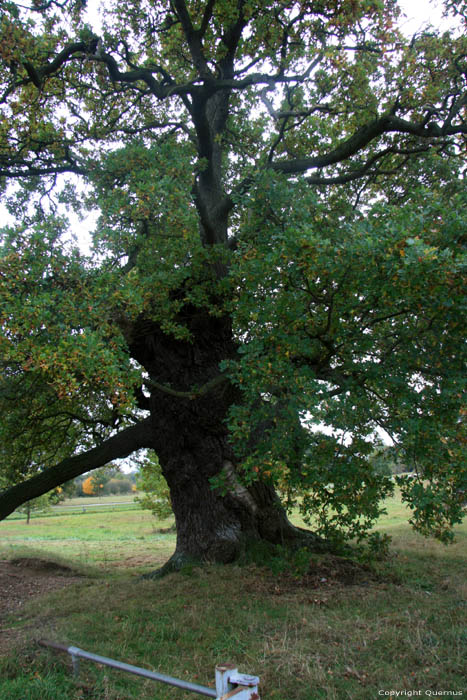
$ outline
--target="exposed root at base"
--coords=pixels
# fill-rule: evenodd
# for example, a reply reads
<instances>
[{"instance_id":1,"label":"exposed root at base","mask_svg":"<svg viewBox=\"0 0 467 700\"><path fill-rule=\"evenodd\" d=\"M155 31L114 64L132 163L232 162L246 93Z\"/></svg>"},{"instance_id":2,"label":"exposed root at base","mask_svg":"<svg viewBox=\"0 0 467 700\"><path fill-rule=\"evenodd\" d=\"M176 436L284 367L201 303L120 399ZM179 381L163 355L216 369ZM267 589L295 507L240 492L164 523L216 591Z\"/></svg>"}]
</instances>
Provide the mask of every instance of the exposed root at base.
<instances>
[{"instance_id":1,"label":"exposed root at base","mask_svg":"<svg viewBox=\"0 0 467 700\"><path fill-rule=\"evenodd\" d=\"M162 578L169 574L178 572L185 568L199 566L203 564L200 560L189 557L180 553L175 552L163 566L153 571L147 573L140 576L138 580L153 580Z\"/></svg>"},{"instance_id":2,"label":"exposed root at base","mask_svg":"<svg viewBox=\"0 0 467 700\"><path fill-rule=\"evenodd\" d=\"M182 552L176 551L163 566L140 576L138 580L154 580L162 578L167 575L211 563L228 564L237 561L241 564L249 560L248 552L262 547L266 555L274 556L274 552L278 547L294 552L302 549L307 550L310 554L334 554L338 553L332 543L321 538L311 531L288 524L287 530L283 532L279 542L272 542L265 538L261 538L244 540L243 545L239 547L237 556L233 559L220 561L215 557L207 556L203 559L191 556Z\"/></svg>"}]
</instances>

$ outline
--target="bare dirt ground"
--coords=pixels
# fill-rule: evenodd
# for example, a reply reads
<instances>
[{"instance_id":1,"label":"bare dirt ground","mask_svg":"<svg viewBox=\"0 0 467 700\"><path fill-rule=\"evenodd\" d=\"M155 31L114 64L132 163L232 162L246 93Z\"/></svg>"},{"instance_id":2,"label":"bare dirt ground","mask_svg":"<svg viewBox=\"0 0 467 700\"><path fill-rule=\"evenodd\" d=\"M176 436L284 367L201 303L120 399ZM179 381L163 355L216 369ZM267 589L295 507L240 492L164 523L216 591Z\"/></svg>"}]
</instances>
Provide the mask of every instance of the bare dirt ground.
<instances>
[{"instance_id":1,"label":"bare dirt ground","mask_svg":"<svg viewBox=\"0 0 467 700\"><path fill-rule=\"evenodd\" d=\"M11 626L13 614L17 620L22 618L24 605L31 600L63 587L84 580L68 567L37 558L20 558L11 560L0 560L0 654L18 642L25 635L25 627L19 630Z\"/></svg>"}]
</instances>

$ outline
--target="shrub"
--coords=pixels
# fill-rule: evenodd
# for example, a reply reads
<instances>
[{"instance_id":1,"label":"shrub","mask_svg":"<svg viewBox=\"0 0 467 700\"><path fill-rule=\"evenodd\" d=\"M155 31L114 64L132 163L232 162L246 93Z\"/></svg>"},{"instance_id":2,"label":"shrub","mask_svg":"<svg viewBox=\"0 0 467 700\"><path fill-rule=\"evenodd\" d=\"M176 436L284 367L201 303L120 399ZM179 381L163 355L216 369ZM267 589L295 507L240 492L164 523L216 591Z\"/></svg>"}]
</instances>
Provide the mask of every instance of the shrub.
<instances>
[{"instance_id":1,"label":"shrub","mask_svg":"<svg viewBox=\"0 0 467 700\"><path fill-rule=\"evenodd\" d=\"M136 485L139 491L143 492L143 496L137 496L134 500L139 504L142 509L150 510L154 516L164 520L173 513L171 505L169 488L163 475L161 469L157 456L153 453L149 453L143 461L137 478Z\"/></svg>"}]
</instances>

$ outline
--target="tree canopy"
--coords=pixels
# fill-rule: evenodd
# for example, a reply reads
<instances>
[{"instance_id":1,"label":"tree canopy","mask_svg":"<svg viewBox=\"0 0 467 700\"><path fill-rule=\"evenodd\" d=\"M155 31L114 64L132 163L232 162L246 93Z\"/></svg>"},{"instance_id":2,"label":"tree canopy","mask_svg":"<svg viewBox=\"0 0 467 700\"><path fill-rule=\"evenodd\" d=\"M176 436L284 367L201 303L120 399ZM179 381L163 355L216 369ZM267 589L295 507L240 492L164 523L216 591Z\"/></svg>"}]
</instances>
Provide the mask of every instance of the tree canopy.
<instances>
[{"instance_id":1,"label":"tree canopy","mask_svg":"<svg viewBox=\"0 0 467 700\"><path fill-rule=\"evenodd\" d=\"M457 17L461 30L443 33L431 27L407 39L397 27L400 10L394 0L235 0L189 0L89 3L49 0L20 4L3 0L0 24L0 181L4 202L16 223L3 228L0 267L1 375L0 386L2 474L1 515L77 475L143 448L154 449L169 485L178 531L177 555L228 561L236 556L244 538L285 539L306 536L288 523L275 492L289 505L298 503L317 531L313 543L365 535L380 512L382 499L395 487L390 478L374 469L370 457L383 434L390 436L417 478L400 482L416 528L447 541L460 518L467 485L463 391L465 387L465 176L467 44L465 2L450 0L446 9ZM92 252L84 253L72 235L71 220L78 215L92 237Z\"/></svg>"}]
</instances>

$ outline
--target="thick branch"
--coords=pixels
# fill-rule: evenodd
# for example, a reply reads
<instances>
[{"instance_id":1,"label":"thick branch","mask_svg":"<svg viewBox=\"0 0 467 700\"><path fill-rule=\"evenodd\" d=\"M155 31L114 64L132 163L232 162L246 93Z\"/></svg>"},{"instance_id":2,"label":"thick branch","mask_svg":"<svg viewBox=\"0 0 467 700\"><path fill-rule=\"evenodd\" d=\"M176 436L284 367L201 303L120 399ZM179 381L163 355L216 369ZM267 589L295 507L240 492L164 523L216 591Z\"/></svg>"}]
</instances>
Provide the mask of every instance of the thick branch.
<instances>
[{"instance_id":1,"label":"thick branch","mask_svg":"<svg viewBox=\"0 0 467 700\"><path fill-rule=\"evenodd\" d=\"M426 124L422 123L413 123L392 115L384 115L358 130L349 138L342 142L335 148L327 153L308 158L280 161L269 164L273 169L284 174L297 174L305 172L310 169L321 168L339 163L353 156L374 140L386 133L397 133L408 134L420 138L439 138L461 134L467 134L467 124L460 124L456 127L449 124L440 125L433 123Z\"/></svg>"},{"instance_id":2,"label":"thick branch","mask_svg":"<svg viewBox=\"0 0 467 700\"><path fill-rule=\"evenodd\" d=\"M205 395L222 384L228 381L228 377L225 375L218 375L200 387L196 388L189 392L176 390L168 386L159 383L149 378L144 381L149 387L173 396L177 398L193 400Z\"/></svg>"},{"instance_id":3,"label":"thick branch","mask_svg":"<svg viewBox=\"0 0 467 700\"><path fill-rule=\"evenodd\" d=\"M210 20L211 20L215 3L215 0L208 0L204 13L202 21L199 32L200 37L203 38L206 32L209 25Z\"/></svg>"},{"instance_id":4,"label":"thick branch","mask_svg":"<svg viewBox=\"0 0 467 700\"><path fill-rule=\"evenodd\" d=\"M34 72L40 82L46 77L52 75L75 54L92 53L96 50L98 38L96 37L89 42L84 41L73 43L67 46L50 62L39 68L34 69L30 63L24 64L29 76L31 70Z\"/></svg>"},{"instance_id":5,"label":"thick branch","mask_svg":"<svg viewBox=\"0 0 467 700\"><path fill-rule=\"evenodd\" d=\"M373 169L373 166L380 160L388 155L399 155L403 156L418 155L426 152L430 147L426 144L422 144L420 147L411 149L398 149L390 147L372 156L362 167L331 177L311 176L305 179L310 184L318 185L345 184L353 181L357 179L362 179L365 175L372 174L396 174L401 167L396 167L389 171L383 171L378 168Z\"/></svg>"},{"instance_id":6,"label":"thick branch","mask_svg":"<svg viewBox=\"0 0 467 700\"><path fill-rule=\"evenodd\" d=\"M194 63L201 77L207 77L211 74L205 57L203 52L201 40L201 32L194 29L184 0L173 0L173 6L181 23L190 51ZM206 9L209 17L209 8Z\"/></svg>"},{"instance_id":7,"label":"thick branch","mask_svg":"<svg viewBox=\"0 0 467 700\"><path fill-rule=\"evenodd\" d=\"M52 489L86 472L103 466L115 459L124 458L139 449L152 446L150 421L147 419L134 426L127 428L89 451L67 458L29 479L7 489L0 493L0 519L4 519L23 503L46 493Z\"/></svg>"},{"instance_id":8,"label":"thick branch","mask_svg":"<svg viewBox=\"0 0 467 700\"><path fill-rule=\"evenodd\" d=\"M111 79L115 82L130 83L144 82L147 86L152 94L159 99L163 99L175 95L185 96L193 92L197 89L194 85L190 83L186 85L165 84L165 71L163 83L158 81L153 77L153 72L162 72L162 69L158 67L152 68L137 68L125 72L121 72L115 59L109 54L102 52L93 59L103 63L107 66Z\"/></svg>"},{"instance_id":9,"label":"thick branch","mask_svg":"<svg viewBox=\"0 0 467 700\"><path fill-rule=\"evenodd\" d=\"M29 60L23 63L28 77L11 86L4 97L8 96L13 89L25 84L32 83L40 90L46 78L54 75L71 59L75 57L81 58L85 56L105 64L113 81L129 84L139 82L144 82L152 94L159 99L163 99L175 94L185 96L196 89L192 84L182 85L176 85L161 66L134 68L129 71L121 72L115 59L100 47L100 39L95 35L88 41L75 42L70 44L57 54L53 60L40 66L34 66ZM153 75L154 71L162 75L162 81L157 81Z\"/></svg>"},{"instance_id":10,"label":"thick branch","mask_svg":"<svg viewBox=\"0 0 467 700\"><path fill-rule=\"evenodd\" d=\"M17 161L16 162L13 156L11 165L3 168L0 161L0 177L20 178L25 177L32 177L52 175L56 175L62 173L71 173L85 175L87 174L87 169L76 165L48 165L43 167L34 165L22 160L21 162Z\"/></svg>"}]
</instances>

